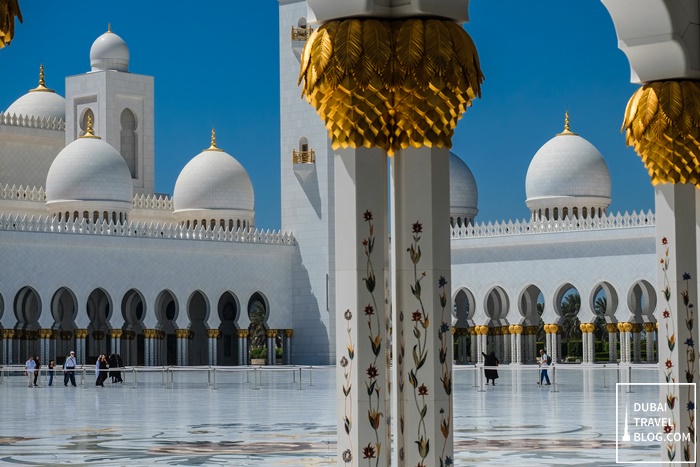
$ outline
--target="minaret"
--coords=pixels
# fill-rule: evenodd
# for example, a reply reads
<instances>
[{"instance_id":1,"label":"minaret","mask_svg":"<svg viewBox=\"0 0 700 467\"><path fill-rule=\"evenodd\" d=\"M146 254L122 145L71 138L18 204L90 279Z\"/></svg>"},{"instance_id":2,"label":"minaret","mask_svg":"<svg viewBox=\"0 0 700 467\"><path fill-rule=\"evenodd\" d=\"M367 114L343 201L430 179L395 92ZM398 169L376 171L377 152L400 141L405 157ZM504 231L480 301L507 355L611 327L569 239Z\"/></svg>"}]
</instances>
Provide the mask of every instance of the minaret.
<instances>
[{"instance_id":1,"label":"minaret","mask_svg":"<svg viewBox=\"0 0 700 467\"><path fill-rule=\"evenodd\" d=\"M130 54L128 47L121 37L114 33L108 24L108 30L94 41L90 51L91 71L83 74L66 77L66 144L70 143L86 131L87 118L91 115L96 133L100 135L122 155L131 173L135 194L154 194L154 84L153 77L128 72Z\"/></svg>"},{"instance_id":2,"label":"minaret","mask_svg":"<svg viewBox=\"0 0 700 467\"><path fill-rule=\"evenodd\" d=\"M294 337L292 345L295 360L311 364L331 364L335 362L335 327L337 317L343 314L335 309L334 217L334 158L325 127L314 111L301 97L301 90L297 84L300 55L311 30L307 25L307 3L302 0L280 1L279 31L280 37L280 145L282 230L293 232L296 240L298 255L294 265L294 283L292 292Z\"/></svg>"}]
</instances>

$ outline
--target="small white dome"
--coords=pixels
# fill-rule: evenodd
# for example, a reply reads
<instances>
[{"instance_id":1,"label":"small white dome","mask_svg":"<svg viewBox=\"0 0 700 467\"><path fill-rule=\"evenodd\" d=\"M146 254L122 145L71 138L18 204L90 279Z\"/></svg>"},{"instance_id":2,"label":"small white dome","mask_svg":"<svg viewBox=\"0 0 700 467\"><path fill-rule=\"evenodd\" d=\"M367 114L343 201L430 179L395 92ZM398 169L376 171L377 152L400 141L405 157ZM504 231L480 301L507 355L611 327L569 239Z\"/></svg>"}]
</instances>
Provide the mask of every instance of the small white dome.
<instances>
[{"instance_id":1,"label":"small white dome","mask_svg":"<svg viewBox=\"0 0 700 467\"><path fill-rule=\"evenodd\" d=\"M453 223L459 224L458 219L460 219L462 224L472 221L478 213L478 191L476 182L473 174L465 162L453 153L450 153L450 215Z\"/></svg>"},{"instance_id":2,"label":"small white dome","mask_svg":"<svg viewBox=\"0 0 700 467\"><path fill-rule=\"evenodd\" d=\"M44 70L43 65L40 68L39 86L33 89L12 103L8 108L5 113L11 115L15 115L30 116L44 118L65 120L65 99L46 87L44 81Z\"/></svg>"},{"instance_id":3,"label":"small white dome","mask_svg":"<svg viewBox=\"0 0 700 467\"><path fill-rule=\"evenodd\" d=\"M540 148L530 163L526 178L526 203L532 212L542 209L567 208L568 215L573 215L574 211L579 213L584 208L605 210L611 202L611 181L608 167L602 155L593 145L583 138L569 131L567 127L565 131L551 139Z\"/></svg>"},{"instance_id":4,"label":"small white dome","mask_svg":"<svg viewBox=\"0 0 700 467\"><path fill-rule=\"evenodd\" d=\"M225 152L217 148L214 141L212 147L195 156L182 170L179 175L174 188L173 199L175 216L180 220L212 219L221 220L241 219L246 221L249 226L254 217L254 190L250 179L245 169L237 160Z\"/></svg>"},{"instance_id":5,"label":"small white dome","mask_svg":"<svg viewBox=\"0 0 700 467\"><path fill-rule=\"evenodd\" d=\"M112 70L128 72L129 62L130 56L128 46L122 38L109 30L95 40L91 47L90 56L92 71L101 71Z\"/></svg>"},{"instance_id":6,"label":"small white dome","mask_svg":"<svg viewBox=\"0 0 700 467\"><path fill-rule=\"evenodd\" d=\"M51 212L69 211L109 211L128 212L133 205L133 184L127 164L117 150L101 139L94 137L81 137L69 144L57 155L48 172L46 182L46 204Z\"/></svg>"}]
</instances>

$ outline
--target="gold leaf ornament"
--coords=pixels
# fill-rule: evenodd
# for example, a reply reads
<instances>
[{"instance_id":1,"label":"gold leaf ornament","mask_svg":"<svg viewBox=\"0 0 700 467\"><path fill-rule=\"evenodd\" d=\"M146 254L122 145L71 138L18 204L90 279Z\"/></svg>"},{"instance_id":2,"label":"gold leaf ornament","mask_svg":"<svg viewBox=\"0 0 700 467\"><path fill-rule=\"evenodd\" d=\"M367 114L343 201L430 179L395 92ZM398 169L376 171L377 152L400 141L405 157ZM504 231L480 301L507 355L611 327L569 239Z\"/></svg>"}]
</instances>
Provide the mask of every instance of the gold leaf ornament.
<instances>
[{"instance_id":1,"label":"gold leaf ornament","mask_svg":"<svg viewBox=\"0 0 700 467\"><path fill-rule=\"evenodd\" d=\"M395 151L409 147L451 147L451 139L458 121L475 98L480 96L483 79L476 47L464 29L454 22L435 19L412 19L400 21L389 21L373 19L348 19L326 23L313 32L302 54L299 81L302 86L302 94L324 121L334 148L380 147L392 155Z\"/></svg>"},{"instance_id":2,"label":"gold leaf ornament","mask_svg":"<svg viewBox=\"0 0 700 467\"><path fill-rule=\"evenodd\" d=\"M627 105L622 129L626 134L627 145L632 146L642 160L651 178L652 185L663 183L688 183L700 188L700 82L687 81L663 81L650 83L643 86L634 93Z\"/></svg>"},{"instance_id":3,"label":"gold leaf ornament","mask_svg":"<svg viewBox=\"0 0 700 467\"><path fill-rule=\"evenodd\" d=\"M14 36L15 22L15 16L19 19L20 23L23 22L18 0L0 0L0 49L8 45L9 45Z\"/></svg>"}]
</instances>

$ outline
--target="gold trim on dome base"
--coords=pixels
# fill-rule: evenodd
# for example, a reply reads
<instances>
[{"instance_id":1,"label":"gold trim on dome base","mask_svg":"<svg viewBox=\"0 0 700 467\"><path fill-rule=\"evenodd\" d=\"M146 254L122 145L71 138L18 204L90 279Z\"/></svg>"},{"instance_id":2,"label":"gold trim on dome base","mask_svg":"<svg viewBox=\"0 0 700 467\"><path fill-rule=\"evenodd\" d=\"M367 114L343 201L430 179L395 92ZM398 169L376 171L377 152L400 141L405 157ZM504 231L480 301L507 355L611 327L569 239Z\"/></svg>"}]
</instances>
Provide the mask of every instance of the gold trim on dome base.
<instances>
[{"instance_id":1,"label":"gold trim on dome base","mask_svg":"<svg viewBox=\"0 0 700 467\"><path fill-rule=\"evenodd\" d=\"M413 19L394 21L371 19L347 19L327 22L311 34L302 54L299 83L303 83L302 94L315 109L325 123L334 149L342 148L377 147L387 151L389 155L409 147L452 147L451 139L458 121L475 98L480 97L483 78L476 48L471 38L461 26L451 21L435 19Z\"/></svg>"},{"instance_id":2,"label":"gold trim on dome base","mask_svg":"<svg viewBox=\"0 0 700 467\"><path fill-rule=\"evenodd\" d=\"M641 158L651 178L651 182L654 186L660 183L688 183L700 188L700 82L683 80L681 81L660 81L647 84L638 89L631 97L626 108L622 129L626 134L626 144L632 146Z\"/></svg>"}]
</instances>

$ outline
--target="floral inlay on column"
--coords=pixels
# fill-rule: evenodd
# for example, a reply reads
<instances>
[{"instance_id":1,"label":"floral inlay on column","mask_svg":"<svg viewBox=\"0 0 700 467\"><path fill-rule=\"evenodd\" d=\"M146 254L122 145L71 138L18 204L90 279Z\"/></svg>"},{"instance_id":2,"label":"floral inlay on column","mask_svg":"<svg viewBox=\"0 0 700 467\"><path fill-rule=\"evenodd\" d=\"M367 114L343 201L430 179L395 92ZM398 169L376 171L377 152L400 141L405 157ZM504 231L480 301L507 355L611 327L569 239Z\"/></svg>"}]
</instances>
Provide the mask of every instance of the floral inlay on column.
<instances>
[{"instance_id":1,"label":"floral inlay on column","mask_svg":"<svg viewBox=\"0 0 700 467\"><path fill-rule=\"evenodd\" d=\"M665 361L664 376L666 383L675 383L680 380L678 370L674 365L674 360L678 361L677 336L676 324L672 307L672 289L668 274L670 266L669 243L665 236L661 241L666 255L660 260L663 275L663 295L666 302L666 307L662 314L664 322L664 337L669 354ZM696 354L694 346L693 333L695 323L694 316L694 305L691 301L689 284L692 278L690 274L686 272L682 274L682 280L685 284L685 289L680 291L685 314L684 323L690 336L684 341L686 362L685 375L685 383L694 383L696 368ZM687 400L688 422L687 431L690 435L690 439L682 438L683 457L686 462L690 461L696 449L694 445L695 437L694 421L695 417L695 407L693 386L689 384L687 388ZM670 423L664 426L664 434L676 433L678 429L674 409L679 398L676 392L676 386L669 384L666 394L666 403L671 412ZM666 454L669 461L673 461L677 455L676 444L672 441L668 441L666 445Z\"/></svg>"},{"instance_id":2,"label":"floral inlay on column","mask_svg":"<svg viewBox=\"0 0 700 467\"><path fill-rule=\"evenodd\" d=\"M382 342L382 332L380 316L374 312L377 308L375 293L376 285L376 279L371 257L375 245L374 228L372 222L373 218L372 214L368 209L364 214L364 220L368 223L369 229L368 238L361 240L367 260L366 267L366 277L362 279L371 297L371 302L365 306L364 313L367 318L367 324L369 331L369 337L374 360L366 370L367 379L365 383L369 401L368 419L370 426L375 432L376 441L374 446L370 444L363 448L363 458L368 459L374 458L376 448L376 465L378 465L382 447L379 437L380 420L384 415L380 408L380 386L377 379L379 375L377 364L380 354ZM376 329L372 325L374 320L376 324Z\"/></svg>"},{"instance_id":3,"label":"floral inlay on column","mask_svg":"<svg viewBox=\"0 0 700 467\"><path fill-rule=\"evenodd\" d=\"M421 296L422 290L421 283L427 276L426 272L418 273L418 267L421 257L420 241L423 225L417 220L412 226L413 241L407 250L413 265L413 282L410 286L411 291L417 302L417 309L410 314L413 322L413 336L415 340L412 350L413 365L408 369L408 380L413 389L415 409L419 417L415 442L420 456L424 461L430 451L430 441L425 419L428 414L428 404L425 399L429 392L438 388L430 388L421 380L421 371L429 357L428 336L430 329L430 318L427 313ZM441 276L438 281L439 295L441 307L441 324L437 331L440 342L439 353L442 375L440 379L442 383L442 388L449 397L451 393L451 362L447 361L447 349L450 344L451 329L445 318L447 299L446 286L447 282L445 278ZM445 456L445 451L451 428L451 398L448 398L450 404L446 410L443 406L440 410L441 418L440 429L445 439L442 446L442 453L440 457L440 467L454 465L451 456ZM424 462L420 462L416 467L424 467ZM403 420L401 422L403 432ZM401 313L400 319L404 317Z\"/></svg>"},{"instance_id":4,"label":"floral inlay on column","mask_svg":"<svg viewBox=\"0 0 700 467\"><path fill-rule=\"evenodd\" d=\"M685 461L691 461L691 452L694 452L696 448L691 446L695 438L694 420L695 416L695 402L692 400L694 393L692 386L688 384L687 389L687 408L689 420L687 429L691 439L683 441L683 452ZM685 324L690 336L693 336L694 322L694 304L690 302L689 291L689 281L692 279L689 273L683 273L683 280L686 284L686 289L681 292L685 310ZM695 366L696 356L693 337L689 337L684 341L686 357L686 368L685 375L686 383L693 383L697 364Z\"/></svg>"},{"instance_id":5,"label":"floral inlay on column","mask_svg":"<svg viewBox=\"0 0 700 467\"><path fill-rule=\"evenodd\" d=\"M668 278L668 271L670 264L668 240L664 237L662 240L665 250L665 257L660 260L661 266L663 273L663 295L666 302L666 308L662 313L665 323L665 330L664 334L669 352L673 353L675 349L675 342L676 336L675 325L671 311L671 295L672 297L670 282ZM664 432L668 434L676 431L676 425L675 416L673 412L677 398L674 386L667 386L666 398L666 402L671 411L671 423L664 426ZM677 377L671 358L667 358L665 363L666 369L664 373L666 382L669 383L676 383ZM669 460L674 460L676 453L675 443L669 442L667 445L667 456Z\"/></svg>"},{"instance_id":6,"label":"floral inlay on column","mask_svg":"<svg viewBox=\"0 0 700 467\"><path fill-rule=\"evenodd\" d=\"M353 458L352 453L353 449L352 444L352 438L350 434L352 427L352 397L351 393L352 389L352 377L354 354L354 345L351 333L351 327L352 313L349 309L344 312L344 317L346 321L348 339L346 347L347 349L347 356L343 356L340 360L340 364L343 369L345 384L343 385L344 401L344 428L350 444L350 449L345 450L342 455L344 463L352 465Z\"/></svg>"}]
</instances>

